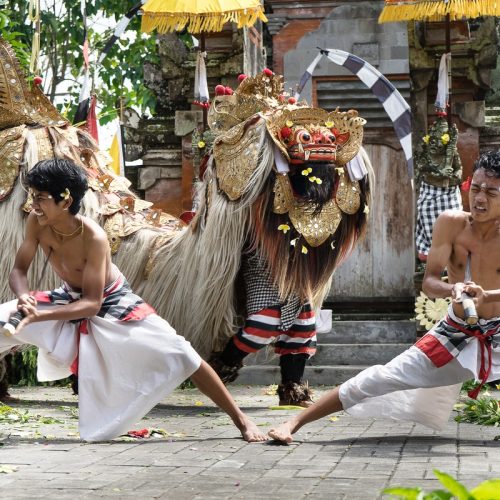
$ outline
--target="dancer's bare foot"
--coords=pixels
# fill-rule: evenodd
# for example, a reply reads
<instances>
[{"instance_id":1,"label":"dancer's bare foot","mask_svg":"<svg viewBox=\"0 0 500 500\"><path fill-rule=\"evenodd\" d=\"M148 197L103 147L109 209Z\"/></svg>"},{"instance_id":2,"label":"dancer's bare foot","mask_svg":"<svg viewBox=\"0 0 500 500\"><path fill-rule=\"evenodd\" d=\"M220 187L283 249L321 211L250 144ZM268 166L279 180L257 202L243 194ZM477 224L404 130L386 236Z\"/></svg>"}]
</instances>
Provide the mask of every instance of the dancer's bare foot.
<instances>
[{"instance_id":1,"label":"dancer's bare foot","mask_svg":"<svg viewBox=\"0 0 500 500\"><path fill-rule=\"evenodd\" d=\"M270 430L268 434L273 440L288 444L293 441L292 435L294 431L294 425L292 421L288 421L281 424L277 427Z\"/></svg>"},{"instance_id":2,"label":"dancer's bare foot","mask_svg":"<svg viewBox=\"0 0 500 500\"><path fill-rule=\"evenodd\" d=\"M259 442L266 441L267 439L266 435L261 432L258 428L256 424L245 416L242 420L240 424L236 424L240 431L244 440L248 442Z\"/></svg>"}]
</instances>

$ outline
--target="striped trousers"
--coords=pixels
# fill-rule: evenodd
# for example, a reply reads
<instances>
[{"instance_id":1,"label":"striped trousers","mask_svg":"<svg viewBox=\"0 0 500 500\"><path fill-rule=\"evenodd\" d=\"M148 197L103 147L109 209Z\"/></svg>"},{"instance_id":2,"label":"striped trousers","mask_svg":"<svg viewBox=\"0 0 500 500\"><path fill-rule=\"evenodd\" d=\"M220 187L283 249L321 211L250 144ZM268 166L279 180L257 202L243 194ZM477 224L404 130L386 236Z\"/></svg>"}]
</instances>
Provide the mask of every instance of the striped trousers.
<instances>
[{"instance_id":1,"label":"striped trousers","mask_svg":"<svg viewBox=\"0 0 500 500\"><path fill-rule=\"evenodd\" d=\"M304 354L308 357L315 355L317 342L314 312L309 304L305 304L289 330L285 331L277 330L280 323L280 306L273 306L261 310L254 314L249 315L246 319L245 324L233 338L234 345L240 350L248 354L256 352L274 341L275 352L279 355Z\"/></svg>"}]
</instances>

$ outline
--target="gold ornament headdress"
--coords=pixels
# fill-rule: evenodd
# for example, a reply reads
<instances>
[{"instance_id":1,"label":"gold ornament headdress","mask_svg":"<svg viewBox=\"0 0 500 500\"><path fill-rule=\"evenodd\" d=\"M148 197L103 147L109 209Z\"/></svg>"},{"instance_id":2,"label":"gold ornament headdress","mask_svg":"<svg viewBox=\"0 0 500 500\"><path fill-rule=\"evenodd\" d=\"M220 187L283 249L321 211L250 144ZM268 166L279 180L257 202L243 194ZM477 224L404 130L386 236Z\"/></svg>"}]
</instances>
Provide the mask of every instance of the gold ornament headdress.
<instances>
[{"instance_id":1,"label":"gold ornament headdress","mask_svg":"<svg viewBox=\"0 0 500 500\"><path fill-rule=\"evenodd\" d=\"M0 130L26 124L36 124L46 126L61 126L67 123L57 110L36 84L30 89L26 83L24 74L12 48L4 39L0 37Z\"/></svg>"},{"instance_id":2,"label":"gold ornament headdress","mask_svg":"<svg viewBox=\"0 0 500 500\"><path fill-rule=\"evenodd\" d=\"M323 162L334 162L339 165L345 164L356 156L361 146L363 135L363 127L366 122L354 109L343 113L338 110L329 112L320 108L309 107L305 101L297 103L293 97L288 97L283 91L283 77L265 70L254 77L245 78L232 95L216 96L209 112L208 119L209 125L216 134L224 134L231 128L240 124L250 117L258 113L265 119L267 128L272 138L289 162L295 164L318 161Z\"/></svg>"},{"instance_id":3,"label":"gold ornament headdress","mask_svg":"<svg viewBox=\"0 0 500 500\"><path fill-rule=\"evenodd\" d=\"M277 173L274 188L274 213L288 216L295 229L313 247L319 247L336 232L344 214L355 215L361 207L361 189L358 181L350 179L344 166L357 155L361 147L365 120L354 110L329 112L323 109L310 107L305 101L298 102L284 92L282 77L267 70L253 77L245 78L233 94L216 96L209 111L208 122L215 135L213 150L218 184L231 201L236 201L249 189L265 143L266 137L270 137L289 165L307 167L301 172L312 182L321 184L323 180L311 174L314 162L330 164L337 169L332 174L337 180L332 198L319 210L312 204L295 196L289 176L283 173ZM289 224L281 224L278 229L286 233L284 229Z\"/></svg>"}]
</instances>

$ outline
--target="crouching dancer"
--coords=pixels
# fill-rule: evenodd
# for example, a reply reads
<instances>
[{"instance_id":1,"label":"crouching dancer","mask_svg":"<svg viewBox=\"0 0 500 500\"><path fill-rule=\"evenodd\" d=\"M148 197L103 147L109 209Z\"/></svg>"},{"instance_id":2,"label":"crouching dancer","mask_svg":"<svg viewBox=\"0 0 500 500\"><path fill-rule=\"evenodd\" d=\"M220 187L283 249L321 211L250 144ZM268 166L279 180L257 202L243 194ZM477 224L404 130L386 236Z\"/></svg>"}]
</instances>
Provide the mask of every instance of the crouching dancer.
<instances>
[{"instance_id":1,"label":"crouching dancer","mask_svg":"<svg viewBox=\"0 0 500 500\"><path fill-rule=\"evenodd\" d=\"M238 407L216 374L200 357L186 340L180 336L139 297L133 293L124 277L111 261L109 244L104 230L93 221L78 214L82 198L87 190L87 181L84 171L72 162L64 160L47 160L38 163L27 175L26 183L31 191L33 211L28 216L25 238L17 253L14 266L9 278L10 287L19 299L0 305L0 320L6 323L17 308L25 315L13 335L0 334L0 354L19 344L32 344L38 346L38 378L45 381L65 378L78 369L79 383L79 428L81 439L89 441L108 440L126 432L157 403L188 377L204 393L229 415L246 441L261 441L265 439L256 426ZM27 273L39 245L62 282L61 288L48 292L29 293Z\"/></svg>"},{"instance_id":2,"label":"crouching dancer","mask_svg":"<svg viewBox=\"0 0 500 500\"><path fill-rule=\"evenodd\" d=\"M500 378L500 152L488 152L476 161L469 195L470 213L456 210L445 211L437 218L423 284L424 291L431 297L453 297L452 303L445 318L438 323L412 347L385 365L372 366L325 395L322 399L297 416L269 432L273 439L291 443L293 434L305 424L342 409L355 416L382 416L415 421L439 430L446 424L463 382L472 378L483 383ZM462 302L462 291L472 296L479 319L474 325L474 318L467 317ZM448 272L448 283L441 280L442 271L446 268ZM476 398L479 387L468 395Z\"/></svg>"}]
</instances>

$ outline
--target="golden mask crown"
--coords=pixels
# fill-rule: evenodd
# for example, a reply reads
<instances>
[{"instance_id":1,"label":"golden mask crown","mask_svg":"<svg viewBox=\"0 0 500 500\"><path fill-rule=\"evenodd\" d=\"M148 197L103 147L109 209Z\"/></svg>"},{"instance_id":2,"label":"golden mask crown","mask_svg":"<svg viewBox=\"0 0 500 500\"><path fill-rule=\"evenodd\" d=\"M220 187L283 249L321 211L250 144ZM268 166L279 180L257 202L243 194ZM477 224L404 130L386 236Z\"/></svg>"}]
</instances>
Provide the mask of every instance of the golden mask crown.
<instances>
[{"instance_id":1,"label":"golden mask crown","mask_svg":"<svg viewBox=\"0 0 500 500\"><path fill-rule=\"evenodd\" d=\"M12 48L4 39L0 37L0 130L25 124L54 125L63 125L67 122L38 87L34 85L30 90L25 81L25 77Z\"/></svg>"},{"instance_id":2,"label":"golden mask crown","mask_svg":"<svg viewBox=\"0 0 500 500\"><path fill-rule=\"evenodd\" d=\"M342 165L351 160L358 152L362 144L364 120L354 109L344 112L337 110L329 112L320 108L312 108L304 101L298 102L284 94L283 77L265 70L254 77L246 77L232 95L216 96L209 111L208 122L215 135L220 135L258 113L266 120L267 128L273 139L288 161L292 164L299 164L307 162L333 162Z\"/></svg>"}]
</instances>

